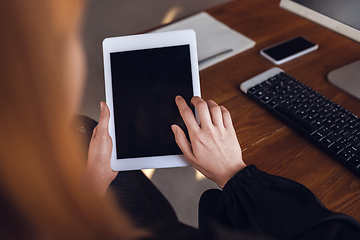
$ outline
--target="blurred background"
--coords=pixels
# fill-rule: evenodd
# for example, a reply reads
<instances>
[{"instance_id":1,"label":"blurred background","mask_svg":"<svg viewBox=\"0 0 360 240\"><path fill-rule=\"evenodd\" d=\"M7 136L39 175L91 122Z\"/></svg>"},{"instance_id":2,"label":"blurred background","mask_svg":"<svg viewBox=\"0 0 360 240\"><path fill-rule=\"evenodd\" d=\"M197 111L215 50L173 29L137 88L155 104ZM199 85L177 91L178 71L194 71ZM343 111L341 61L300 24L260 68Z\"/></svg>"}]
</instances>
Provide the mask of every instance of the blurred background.
<instances>
[{"instance_id":1,"label":"blurred background","mask_svg":"<svg viewBox=\"0 0 360 240\"><path fill-rule=\"evenodd\" d=\"M85 115L97 121L100 113L100 101L105 101L104 84L102 49L102 42L104 38L134 34L144 32L155 27L170 23L176 20L229 1L229 0L132 0L88 0L84 17L83 40L86 54L87 64L87 72L85 88L83 95L82 103L78 111L79 114ZM211 181L206 179L192 167L150 170L143 171L147 175L169 200L175 209L179 219L183 222L192 226L197 227L197 217L198 201L203 191L210 188L219 188Z\"/></svg>"}]
</instances>

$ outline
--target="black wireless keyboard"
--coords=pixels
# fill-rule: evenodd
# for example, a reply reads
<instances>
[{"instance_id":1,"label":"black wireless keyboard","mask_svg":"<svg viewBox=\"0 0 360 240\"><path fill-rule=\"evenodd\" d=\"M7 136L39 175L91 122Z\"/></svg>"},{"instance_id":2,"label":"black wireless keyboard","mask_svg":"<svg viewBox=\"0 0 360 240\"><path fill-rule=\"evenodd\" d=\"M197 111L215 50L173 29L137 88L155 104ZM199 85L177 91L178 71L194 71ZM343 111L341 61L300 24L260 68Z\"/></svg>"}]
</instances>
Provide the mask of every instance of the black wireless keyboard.
<instances>
[{"instance_id":1,"label":"black wireless keyboard","mask_svg":"<svg viewBox=\"0 0 360 240\"><path fill-rule=\"evenodd\" d=\"M273 68L247 81L240 85L241 90L251 98L299 132L336 160L355 173L360 176L360 118L325 97L282 71L280 68Z\"/></svg>"}]
</instances>

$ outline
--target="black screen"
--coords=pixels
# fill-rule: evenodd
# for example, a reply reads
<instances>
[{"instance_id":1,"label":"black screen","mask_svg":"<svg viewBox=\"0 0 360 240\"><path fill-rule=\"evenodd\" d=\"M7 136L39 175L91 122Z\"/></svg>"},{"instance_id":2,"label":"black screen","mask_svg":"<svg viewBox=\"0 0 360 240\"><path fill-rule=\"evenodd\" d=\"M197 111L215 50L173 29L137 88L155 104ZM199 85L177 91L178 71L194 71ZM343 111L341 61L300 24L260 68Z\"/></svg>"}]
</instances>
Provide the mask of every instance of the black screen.
<instances>
[{"instance_id":1,"label":"black screen","mask_svg":"<svg viewBox=\"0 0 360 240\"><path fill-rule=\"evenodd\" d=\"M293 55L302 51L315 45L314 43L310 42L305 39L301 37L296 38L286 42L270 48L266 50L264 50L265 53L273 58L278 61L287 57Z\"/></svg>"},{"instance_id":2,"label":"black screen","mask_svg":"<svg viewBox=\"0 0 360 240\"><path fill-rule=\"evenodd\" d=\"M176 46L111 53L110 55L112 79L116 144L117 154L117 159L154 156L173 155L182 154L176 143L171 129L171 124L177 124L185 130L185 127L175 103L175 95L182 95L189 104L193 95L192 78L189 45Z\"/></svg>"}]
</instances>

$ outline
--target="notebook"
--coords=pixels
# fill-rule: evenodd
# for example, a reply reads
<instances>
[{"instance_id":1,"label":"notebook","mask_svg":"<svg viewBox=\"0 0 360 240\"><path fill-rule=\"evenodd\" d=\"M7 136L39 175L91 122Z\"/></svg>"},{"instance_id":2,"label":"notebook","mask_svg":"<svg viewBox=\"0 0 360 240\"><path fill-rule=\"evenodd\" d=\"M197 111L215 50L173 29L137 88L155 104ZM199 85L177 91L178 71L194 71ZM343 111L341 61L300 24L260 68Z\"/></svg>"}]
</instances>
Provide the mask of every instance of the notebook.
<instances>
[{"instance_id":1,"label":"notebook","mask_svg":"<svg viewBox=\"0 0 360 240\"><path fill-rule=\"evenodd\" d=\"M255 41L232 29L205 12L200 12L200 13L152 31L153 32L162 32L187 29L193 29L196 33L198 53L198 59L200 63L203 60L207 60L200 64L199 65L199 70L202 70L251 48L255 45Z\"/></svg>"}]
</instances>

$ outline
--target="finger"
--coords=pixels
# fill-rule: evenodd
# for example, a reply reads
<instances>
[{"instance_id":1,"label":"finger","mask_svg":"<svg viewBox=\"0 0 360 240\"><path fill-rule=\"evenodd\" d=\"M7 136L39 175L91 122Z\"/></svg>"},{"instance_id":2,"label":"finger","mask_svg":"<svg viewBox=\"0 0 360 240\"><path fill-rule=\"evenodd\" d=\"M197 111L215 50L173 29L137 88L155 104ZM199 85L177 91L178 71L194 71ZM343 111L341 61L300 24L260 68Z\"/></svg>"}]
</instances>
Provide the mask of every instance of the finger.
<instances>
[{"instance_id":1,"label":"finger","mask_svg":"<svg viewBox=\"0 0 360 240\"><path fill-rule=\"evenodd\" d=\"M223 121L222 111L220 107L212 100L208 100L207 102L209 110L210 110L211 117L212 123L216 126L224 126Z\"/></svg>"},{"instance_id":2,"label":"finger","mask_svg":"<svg viewBox=\"0 0 360 240\"><path fill-rule=\"evenodd\" d=\"M200 171L199 169L200 169L197 163L196 162L196 158L195 158L191 144L187 139L185 134L182 129L178 126L174 124L171 127L175 137L175 140L180 149L183 153L185 157L192 166L193 166Z\"/></svg>"},{"instance_id":3,"label":"finger","mask_svg":"<svg viewBox=\"0 0 360 240\"><path fill-rule=\"evenodd\" d=\"M194 158L194 157L191 145L187 139L185 134L183 130L178 126L174 124L171 127L175 137L175 140L180 149L183 153L186 159L191 162Z\"/></svg>"},{"instance_id":4,"label":"finger","mask_svg":"<svg viewBox=\"0 0 360 240\"><path fill-rule=\"evenodd\" d=\"M177 96L175 99L177 107L178 107L180 114L188 130L190 131L193 129L198 129L199 127L199 126L196 121L196 120L192 111L189 107L186 102L181 96Z\"/></svg>"},{"instance_id":5,"label":"finger","mask_svg":"<svg viewBox=\"0 0 360 240\"><path fill-rule=\"evenodd\" d=\"M226 128L233 128L233 125L231 115L229 111L223 106L220 106L222 113L223 121L225 129Z\"/></svg>"},{"instance_id":6,"label":"finger","mask_svg":"<svg viewBox=\"0 0 360 240\"><path fill-rule=\"evenodd\" d=\"M97 133L97 126L93 129L92 138L92 139L96 137Z\"/></svg>"},{"instance_id":7,"label":"finger","mask_svg":"<svg viewBox=\"0 0 360 240\"><path fill-rule=\"evenodd\" d=\"M197 96L194 96L191 101L192 103L196 108L199 114L200 122L200 126L205 127L203 126L208 126L212 125L212 123L208 105L204 100Z\"/></svg>"},{"instance_id":8,"label":"finger","mask_svg":"<svg viewBox=\"0 0 360 240\"><path fill-rule=\"evenodd\" d=\"M99 123L97 127L99 129L96 131L106 132L104 131L108 132L108 128L110 116L110 112L108 107L106 103L105 102L101 102L100 104L101 108L101 111L99 119Z\"/></svg>"}]
</instances>

